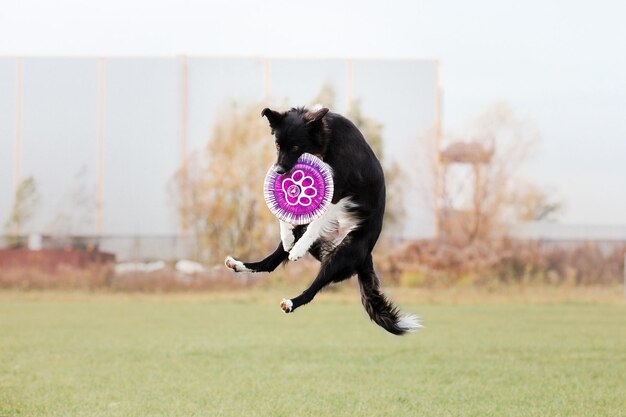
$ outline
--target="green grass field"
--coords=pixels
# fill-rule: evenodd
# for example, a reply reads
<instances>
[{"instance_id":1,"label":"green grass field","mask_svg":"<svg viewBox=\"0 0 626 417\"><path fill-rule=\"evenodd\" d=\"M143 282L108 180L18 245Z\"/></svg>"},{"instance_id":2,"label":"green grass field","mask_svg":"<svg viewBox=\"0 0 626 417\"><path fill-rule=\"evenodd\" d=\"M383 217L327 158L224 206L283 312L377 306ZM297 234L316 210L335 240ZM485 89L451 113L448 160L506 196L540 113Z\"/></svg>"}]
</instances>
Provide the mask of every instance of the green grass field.
<instances>
[{"instance_id":1,"label":"green grass field","mask_svg":"<svg viewBox=\"0 0 626 417\"><path fill-rule=\"evenodd\" d=\"M404 308L422 315L426 329L404 338L390 337L367 319L355 293L340 299L322 293L314 303L287 317L278 310L277 299L264 295L242 298L205 295L154 295L25 294L0 292L0 416L336 416L626 416L626 305L622 303L528 303L416 304L403 303Z\"/></svg>"}]
</instances>

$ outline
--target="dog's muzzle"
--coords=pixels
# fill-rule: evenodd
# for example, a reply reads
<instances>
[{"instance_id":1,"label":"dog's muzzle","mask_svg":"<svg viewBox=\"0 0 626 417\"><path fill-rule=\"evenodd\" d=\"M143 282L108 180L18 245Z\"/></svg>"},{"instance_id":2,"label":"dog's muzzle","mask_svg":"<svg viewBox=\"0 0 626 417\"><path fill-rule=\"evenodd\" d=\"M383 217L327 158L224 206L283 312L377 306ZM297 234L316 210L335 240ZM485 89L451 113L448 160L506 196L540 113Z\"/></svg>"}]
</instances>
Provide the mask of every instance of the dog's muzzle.
<instances>
[{"instance_id":1,"label":"dog's muzzle","mask_svg":"<svg viewBox=\"0 0 626 417\"><path fill-rule=\"evenodd\" d=\"M277 174L282 175L288 172L287 171L284 167L280 166L282 165L275 164L274 166L274 170Z\"/></svg>"}]
</instances>

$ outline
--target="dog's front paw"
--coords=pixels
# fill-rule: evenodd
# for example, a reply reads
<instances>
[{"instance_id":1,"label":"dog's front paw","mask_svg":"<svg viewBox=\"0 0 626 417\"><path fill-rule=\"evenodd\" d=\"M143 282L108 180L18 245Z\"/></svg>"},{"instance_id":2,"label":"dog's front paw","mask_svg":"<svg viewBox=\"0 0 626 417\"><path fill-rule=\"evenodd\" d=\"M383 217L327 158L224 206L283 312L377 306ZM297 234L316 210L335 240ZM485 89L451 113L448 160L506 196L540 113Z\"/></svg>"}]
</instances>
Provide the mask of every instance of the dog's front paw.
<instances>
[{"instance_id":1,"label":"dog's front paw","mask_svg":"<svg viewBox=\"0 0 626 417\"><path fill-rule=\"evenodd\" d=\"M291 261L296 261L304 256L307 252L309 248L308 245L302 244L301 245L302 240L302 239L296 243L289 253L288 259Z\"/></svg>"},{"instance_id":2,"label":"dog's front paw","mask_svg":"<svg viewBox=\"0 0 626 417\"><path fill-rule=\"evenodd\" d=\"M285 313L288 313L292 312L293 304L294 303L290 300L288 299L283 299L280 304L280 306L281 310Z\"/></svg>"},{"instance_id":3,"label":"dog's front paw","mask_svg":"<svg viewBox=\"0 0 626 417\"><path fill-rule=\"evenodd\" d=\"M236 272L254 272L245 266L243 262L237 260L230 256L225 257L225 266L235 271Z\"/></svg>"}]
</instances>

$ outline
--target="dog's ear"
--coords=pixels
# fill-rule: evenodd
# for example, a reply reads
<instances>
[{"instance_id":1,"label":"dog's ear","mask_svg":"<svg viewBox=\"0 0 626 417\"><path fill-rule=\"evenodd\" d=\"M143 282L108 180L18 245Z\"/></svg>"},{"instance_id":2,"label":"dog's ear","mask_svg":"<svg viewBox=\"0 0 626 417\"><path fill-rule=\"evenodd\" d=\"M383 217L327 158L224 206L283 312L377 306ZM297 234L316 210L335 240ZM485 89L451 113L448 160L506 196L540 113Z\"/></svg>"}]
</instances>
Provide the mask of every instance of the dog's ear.
<instances>
[{"instance_id":1,"label":"dog's ear","mask_svg":"<svg viewBox=\"0 0 626 417\"><path fill-rule=\"evenodd\" d=\"M329 112L329 108L320 108L320 109L306 113L304 117L306 121L306 125L309 126L321 121L325 115Z\"/></svg>"},{"instance_id":2,"label":"dog's ear","mask_svg":"<svg viewBox=\"0 0 626 417\"><path fill-rule=\"evenodd\" d=\"M280 122L281 122L285 115L282 113L277 112L268 108L264 108L261 113L261 116L267 118L270 125L270 127L274 128L277 127Z\"/></svg>"}]
</instances>

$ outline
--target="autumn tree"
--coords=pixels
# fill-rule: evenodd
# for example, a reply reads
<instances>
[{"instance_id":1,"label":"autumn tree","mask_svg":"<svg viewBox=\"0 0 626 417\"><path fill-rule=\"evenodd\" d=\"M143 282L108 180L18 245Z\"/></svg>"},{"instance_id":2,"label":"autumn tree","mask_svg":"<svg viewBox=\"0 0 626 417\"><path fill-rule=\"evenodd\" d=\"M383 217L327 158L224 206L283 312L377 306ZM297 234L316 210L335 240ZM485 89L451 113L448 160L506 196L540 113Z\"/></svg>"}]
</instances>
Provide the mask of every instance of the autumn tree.
<instances>
[{"instance_id":1,"label":"autumn tree","mask_svg":"<svg viewBox=\"0 0 626 417\"><path fill-rule=\"evenodd\" d=\"M277 242L277 222L265 205L263 194L263 178L274 161L274 148L266 121L260 117L261 107L231 105L218 112L218 116L207 145L191 154L185 166L180 167L173 178L171 190L177 201L181 228L192 235L196 243L196 258L213 263L221 262L228 250L246 259L270 250Z\"/></svg>"},{"instance_id":2,"label":"autumn tree","mask_svg":"<svg viewBox=\"0 0 626 417\"><path fill-rule=\"evenodd\" d=\"M35 213L40 199L37 184L32 176L21 181L15 193L14 200L10 215L4 225L6 233L10 235L17 235L23 231L23 227L31 220Z\"/></svg>"},{"instance_id":3,"label":"autumn tree","mask_svg":"<svg viewBox=\"0 0 626 417\"><path fill-rule=\"evenodd\" d=\"M359 129L366 139L374 152L380 161L384 171L386 187L386 205L384 219L384 223L388 229L401 224L405 216L403 180L404 173L400 166L396 161L385 158L383 133L382 135L383 126L380 122L373 118L367 117L362 113L361 106L359 101L353 101L347 116Z\"/></svg>"},{"instance_id":4,"label":"autumn tree","mask_svg":"<svg viewBox=\"0 0 626 417\"><path fill-rule=\"evenodd\" d=\"M263 180L269 168L275 161L274 145L266 120L260 117L262 106L244 106L232 104L221 109L206 146L191 153L184 165L178 168L170 183L170 192L176 202L181 230L194 238L197 259L215 263L222 261L226 248L242 258L253 258L277 245L278 223L266 206L263 195ZM349 117L356 123L379 157L383 157L382 136L382 125L373 119L364 117L361 113L359 104L355 103ZM388 205L386 216L390 223L400 216L401 203L396 203L393 181L398 175L392 166L390 171L383 163L388 187L388 201L395 201ZM324 86L314 101L332 108L335 97L332 87Z\"/></svg>"},{"instance_id":5,"label":"autumn tree","mask_svg":"<svg viewBox=\"0 0 626 417\"><path fill-rule=\"evenodd\" d=\"M398 163L385 157L384 149L383 126L379 121L372 117L366 116L362 110L360 100L353 100L347 113L346 117L352 121L361 132L372 149L380 161L384 171L387 191L384 223L386 228L391 228L400 224L404 218L405 214L403 197L404 193L402 179L404 174ZM335 105L336 94L334 88L329 84L324 84L316 97L311 104L321 104L332 109Z\"/></svg>"}]
</instances>

